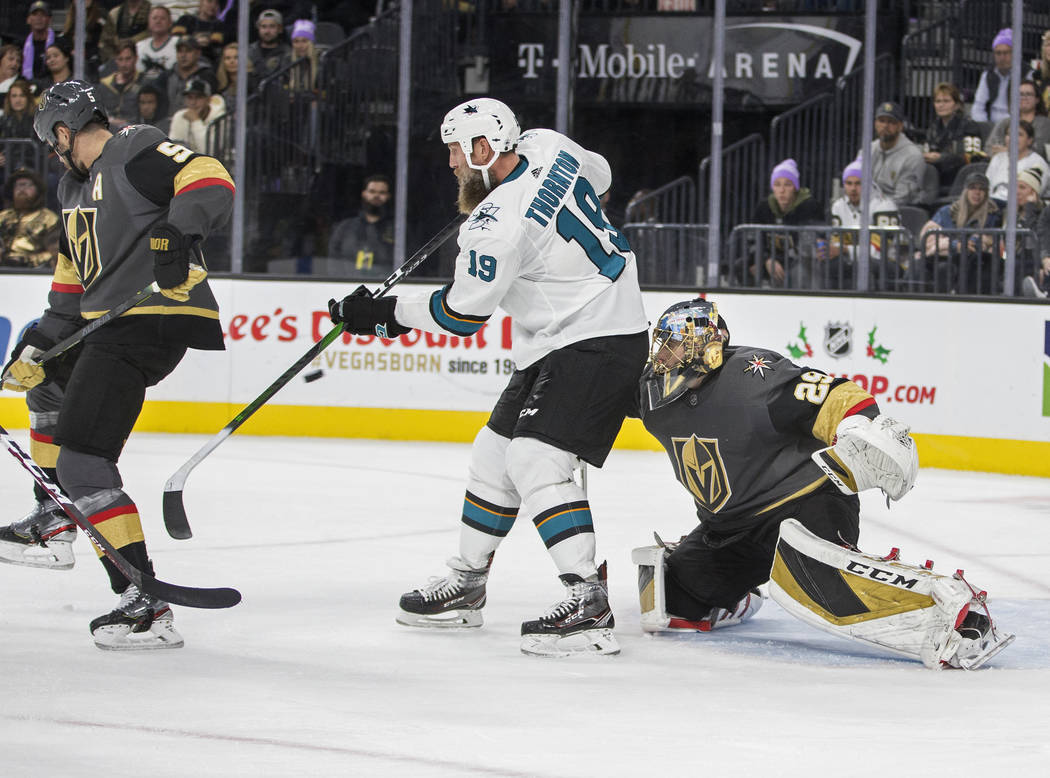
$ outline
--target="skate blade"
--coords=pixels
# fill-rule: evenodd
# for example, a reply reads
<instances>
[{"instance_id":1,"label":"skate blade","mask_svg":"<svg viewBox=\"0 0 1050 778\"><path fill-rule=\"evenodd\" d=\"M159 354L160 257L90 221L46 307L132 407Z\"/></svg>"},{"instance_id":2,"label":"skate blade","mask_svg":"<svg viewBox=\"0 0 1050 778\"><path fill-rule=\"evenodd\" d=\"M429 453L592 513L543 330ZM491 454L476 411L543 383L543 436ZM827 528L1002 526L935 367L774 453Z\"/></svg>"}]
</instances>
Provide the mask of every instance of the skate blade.
<instances>
[{"instance_id":1,"label":"skate blade","mask_svg":"<svg viewBox=\"0 0 1050 778\"><path fill-rule=\"evenodd\" d=\"M129 625L112 625L100 627L92 633L95 644L99 649L109 651L128 651L182 648L185 640L175 629L172 623L168 622L154 622L149 630L139 633L131 633Z\"/></svg>"},{"instance_id":2,"label":"skate blade","mask_svg":"<svg viewBox=\"0 0 1050 778\"><path fill-rule=\"evenodd\" d=\"M482 612L478 610L461 610L429 615L408 612L402 609L396 617L396 622L404 626L443 629L459 629L476 628L482 626L483 622Z\"/></svg>"},{"instance_id":3,"label":"skate blade","mask_svg":"<svg viewBox=\"0 0 1050 778\"><path fill-rule=\"evenodd\" d=\"M62 570L73 569L75 560L71 544L51 541L46 547L35 543L26 545L16 543L0 542L0 562L21 566Z\"/></svg>"},{"instance_id":4,"label":"skate blade","mask_svg":"<svg viewBox=\"0 0 1050 778\"><path fill-rule=\"evenodd\" d=\"M544 657L561 657L607 655L615 655L620 653L620 647L613 634L611 629L591 629L563 636L552 634L527 634L522 636L520 649L523 654Z\"/></svg>"}]
</instances>

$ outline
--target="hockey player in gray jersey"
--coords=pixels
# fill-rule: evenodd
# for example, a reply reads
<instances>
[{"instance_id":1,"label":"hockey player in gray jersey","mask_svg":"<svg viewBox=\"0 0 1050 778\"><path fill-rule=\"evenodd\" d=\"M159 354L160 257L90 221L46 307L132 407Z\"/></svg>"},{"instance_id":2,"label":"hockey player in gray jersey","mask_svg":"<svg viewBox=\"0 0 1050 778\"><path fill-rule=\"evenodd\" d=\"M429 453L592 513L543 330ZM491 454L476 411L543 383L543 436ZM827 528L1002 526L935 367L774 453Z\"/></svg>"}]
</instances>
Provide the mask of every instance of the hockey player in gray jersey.
<instances>
[{"instance_id":1,"label":"hockey player in gray jersey","mask_svg":"<svg viewBox=\"0 0 1050 778\"><path fill-rule=\"evenodd\" d=\"M459 208L470 216L461 227L454 281L435 293L373 299L362 289L330 306L333 321L345 323L350 332L395 337L414 328L463 336L476 334L499 305L513 317L513 357L517 367L486 424L475 439L462 513L459 553L449 561L450 573L402 597L397 621L413 627L480 627L488 573L494 552L519 515L527 515L536 527L567 590L565 596L538 619L523 622L521 651L533 655L563 655L580 652L617 653L604 566L596 564L594 526L585 488L573 478L581 461L601 467L622 423L644 365L648 342L635 258L626 238L607 221L598 199L612 184L607 160L550 129L521 133L512 111L499 100L481 98L459 105L445 116L440 133L459 184Z\"/></svg>"},{"instance_id":2,"label":"hockey player in gray jersey","mask_svg":"<svg viewBox=\"0 0 1050 778\"><path fill-rule=\"evenodd\" d=\"M795 364L776 352L748 346L729 346L729 329L713 303L698 298L671 306L655 326L649 364L640 384L637 414L667 451L678 479L694 498L701 524L680 542L635 549L644 631L706 631L739 623L754 614L763 602L758 587L769 579L771 595L788 611L816 627L919 659L929 666L978 667L1013 639L994 630L982 593L975 590L959 575L950 577L901 563L894 554L881 558L859 553L859 490L879 487L891 500L899 500L912 488L919 468L916 447L906 426L880 413L874 397L851 381Z\"/></svg>"},{"instance_id":3,"label":"hockey player in gray jersey","mask_svg":"<svg viewBox=\"0 0 1050 778\"><path fill-rule=\"evenodd\" d=\"M22 392L52 380L65 388L53 441L58 446L57 473L60 484L79 509L134 567L153 574L138 510L124 490L116 463L142 407L145 392L176 368L188 348L219 350L224 348L217 303L208 286L200 241L227 221L232 210L233 182L220 162L169 141L158 129L144 125L126 127L114 136L91 84L73 80L51 86L42 96L34 122L35 131L69 168L59 185L63 235L46 310L36 327L27 331L3 371L3 388ZM116 609L91 621L90 631L100 649L177 648L183 644L167 603L138 590L105 557L101 558L119 602ZM74 360L35 361L41 353L154 281L161 292L87 336ZM0 546L41 543L41 530L17 525L0 534ZM71 542L72 531L46 539L50 543ZM19 558L17 547L4 558Z\"/></svg>"}]
</instances>

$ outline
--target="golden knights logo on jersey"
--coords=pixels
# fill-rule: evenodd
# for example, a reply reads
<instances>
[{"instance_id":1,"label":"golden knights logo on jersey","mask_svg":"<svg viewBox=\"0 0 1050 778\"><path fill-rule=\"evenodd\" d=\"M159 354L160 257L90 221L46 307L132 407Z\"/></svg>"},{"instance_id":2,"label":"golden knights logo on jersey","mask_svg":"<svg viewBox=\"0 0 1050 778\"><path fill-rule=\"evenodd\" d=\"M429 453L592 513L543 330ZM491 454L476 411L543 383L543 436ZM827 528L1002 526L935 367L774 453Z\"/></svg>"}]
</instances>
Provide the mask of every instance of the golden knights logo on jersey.
<instances>
[{"instance_id":1,"label":"golden knights logo on jersey","mask_svg":"<svg viewBox=\"0 0 1050 778\"><path fill-rule=\"evenodd\" d=\"M694 435L687 438L671 438L680 482L687 487L699 504L710 512L715 513L722 508L732 495L732 490L729 484L725 466L720 453L717 439L700 438Z\"/></svg>"},{"instance_id":2,"label":"golden knights logo on jersey","mask_svg":"<svg viewBox=\"0 0 1050 778\"><path fill-rule=\"evenodd\" d=\"M99 242L96 229L97 208L77 208L63 209L63 216L69 248L72 255L70 258L76 267L79 276L84 287L88 287L101 270L101 258L99 254Z\"/></svg>"}]
</instances>

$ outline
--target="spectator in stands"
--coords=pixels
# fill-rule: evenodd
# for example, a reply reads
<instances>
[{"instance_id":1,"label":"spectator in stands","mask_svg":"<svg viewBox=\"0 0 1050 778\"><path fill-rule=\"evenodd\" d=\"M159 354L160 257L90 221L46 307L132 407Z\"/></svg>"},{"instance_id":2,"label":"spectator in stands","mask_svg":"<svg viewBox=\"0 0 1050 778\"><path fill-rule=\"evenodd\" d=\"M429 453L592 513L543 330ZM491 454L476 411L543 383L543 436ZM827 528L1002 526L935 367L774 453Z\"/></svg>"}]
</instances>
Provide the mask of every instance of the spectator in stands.
<instances>
[{"instance_id":1,"label":"spectator in stands","mask_svg":"<svg viewBox=\"0 0 1050 778\"><path fill-rule=\"evenodd\" d=\"M111 9L109 13L118 40L131 39L134 43L149 37L148 20L151 9L151 3L147 0L124 0Z\"/></svg>"},{"instance_id":2,"label":"spectator in stands","mask_svg":"<svg viewBox=\"0 0 1050 778\"><path fill-rule=\"evenodd\" d=\"M85 73L86 79L93 82L97 80L100 67L111 59L115 52L117 38L114 24L100 3L95 0L85 0L86 18ZM65 21L61 35L70 41L74 41L76 20L76 0L70 0L67 6Z\"/></svg>"},{"instance_id":3,"label":"spectator in stands","mask_svg":"<svg viewBox=\"0 0 1050 778\"><path fill-rule=\"evenodd\" d=\"M54 84L73 79L72 62L72 42L64 36L58 36L47 48L45 55L45 62L49 75L33 82L34 93L38 95Z\"/></svg>"},{"instance_id":4,"label":"spectator in stands","mask_svg":"<svg viewBox=\"0 0 1050 778\"><path fill-rule=\"evenodd\" d=\"M236 38L236 30L219 16L220 8L219 0L199 0L196 14L186 14L176 20L172 29L173 34L180 36L191 35L196 39L202 55L213 67L217 66L224 46Z\"/></svg>"},{"instance_id":5,"label":"spectator in stands","mask_svg":"<svg viewBox=\"0 0 1050 778\"><path fill-rule=\"evenodd\" d=\"M96 91L99 99L108 114L112 129L115 131L131 123L138 112L138 94L145 79L137 69L137 56L135 43L130 39L124 39L118 45L114 61L116 68L112 74L102 78Z\"/></svg>"},{"instance_id":6,"label":"spectator in stands","mask_svg":"<svg viewBox=\"0 0 1050 778\"><path fill-rule=\"evenodd\" d=\"M54 212L44 207L44 184L40 176L34 171L26 169L15 170L5 183L5 194L10 207L0 212L0 266L49 269L54 267L57 260L60 233L59 218Z\"/></svg>"},{"instance_id":7,"label":"spectator in stands","mask_svg":"<svg viewBox=\"0 0 1050 778\"><path fill-rule=\"evenodd\" d=\"M329 256L354 260L356 272L362 275L377 277L385 277L393 271L394 224L388 210L391 193L390 181L386 176L377 174L366 178L361 194L361 209L357 216L339 222L334 226L329 243Z\"/></svg>"},{"instance_id":8,"label":"spectator in stands","mask_svg":"<svg viewBox=\"0 0 1050 778\"><path fill-rule=\"evenodd\" d=\"M37 140L32 126L36 107L36 102L30 83L22 78L18 78L10 87L3 103L3 114L0 118L0 140L9 139L26 139ZM35 147L25 144L11 147L7 155L0 148L0 171L34 167L36 163Z\"/></svg>"},{"instance_id":9,"label":"spectator in stands","mask_svg":"<svg viewBox=\"0 0 1050 778\"><path fill-rule=\"evenodd\" d=\"M237 41L226 45L223 49L219 67L216 74L219 93L225 101L227 114L234 110L238 86L241 81L238 77L238 62L239 47Z\"/></svg>"},{"instance_id":10,"label":"spectator in stands","mask_svg":"<svg viewBox=\"0 0 1050 778\"><path fill-rule=\"evenodd\" d=\"M646 201L645 198L651 193L652 189L639 189L631 197L626 206L625 213L625 217L629 222L636 223L652 223L656 221L655 209L652 201Z\"/></svg>"},{"instance_id":11,"label":"spectator in stands","mask_svg":"<svg viewBox=\"0 0 1050 778\"><path fill-rule=\"evenodd\" d=\"M971 118L980 122L998 122L1009 115L1008 97L1010 93L1009 82L1012 59L1012 31L1009 27L999 30L993 41L992 47L994 59L994 66L982 72L971 109Z\"/></svg>"},{"instance_id":12,"label":"spectator in stands","mask_svg":"<svg viewBox=\"0 0 1050 778\"><path fill-rule=\"evenodd\" d=\"M920 201L925 162L922 151L903 132L904 113L901 107L895 102L882 102L877 108L875 114L875 130L876 138L873 142L871 162L873 183L877 185L884 194L899 205L911 205Z\"/></svg>"},{"instance_id":13,"label":"spectator in stands","mask_svg":"<svg viewBox=\"0 0 1050 778\"><path fill-rule=\"evenodd\" d=\"M817 260L824 263L821 271L823 288L840 289L854 288L853 268L857 255L859 233L855 231L861 226L861 212L863 181L862 159L857 158L843 170L842 179L844 194L832 203L831 210L831 222L835 227L851 228L840 232L832 231L826 252L817 251ZM883 244L893 243L893 236L876 230L883 228L900 226L898 205L888 198L873 183L869 199L869 223L871 227L869 258L873 288L878 288L877 281L880 276L886 279L895 274L888 271L888 265L878 265L883 256ZM896 252L888 249L887 258L896 259Z\"/></svg>"},{"instance_id":14,"label":"spectator in stands","mask_svg":"<svg viewBox=\"0 0 1050 778\"><path fill-rule=\"evenodd\" d=\"M940 229L980 229L997 230L1002 224L1002 211L989 197L989 179L982 173L970 173L964 183L964 190L954 202L939 209L923 228L920 239L921 254L918 258L916 277L924 277L927 282L934 281L936 291L958 291L966 293L977 287L978 269L982 266L991 268L996 238L994 233L978 233L967 236L956 234L939 234Z\"/></svg>"},{"instance_id":15,"label":"spectator in stands","mask_svg":"<svg viewBox=\"0 0 1050 778\"><path fill-rule=\"evenodd\" d=\"M188 81L184 90L184 108L176 112L172 117L169 137L194 151L202 154L217 155L217 149L209 149L208 140L208 129L225 114L225 104L220 96L212 94L211 86L205 79L195 77Z\"/></svg>"},{"instance_id":16,"label":"spectator in stands","mask_svg":"<svg viewBox=\"0 0 1050 778\"><path fill-rule=\"evenodd\" d=\"M1022 279L1022 296L1047 299L1050 294L1050 208L1044 208L1039 216L1036 228L1039 248L1039 264L1032 268L1033 272Z\"/></svg>"},{"instance_id":17,"label":"spectator in stands","mask_svg":"<svg viewBox=\"0 0 1050 778\"><path fill-rule=\"evenodd\" d=\"M137 97L138 112L134 123L149 124L158 128L167 136L170 131L171 118L167 116L166 94L155 84L147 83L140 88Z\"/></svg>"},{"instance_id":18,"label":"spectator in stands","mask_svg":"<svg viewBox=\"0 0 1050 778\"><path fill-rule=\"evenodd\" d=\"M757 206L754 219L755 223L800 226L825 223L824 207L814 199L809 188L801 187L798 166L794 159L785 159L773 168L770 179L771 194ZM810 232L794 233L771 233L764 234L759 246L765 276L756 279L756 273L762 271L753 267L748 268L753 281L768 280L773 287L811 288L813 280L812 267L815 250L814 234Z\"/></svg>"},{"instance_id":19,"label":"spectator in stands","mask_svg":"<svg viewBox=\"0 0 1050 778\"><path fill-rule=\"evenodd\" d=\"M177 106L182 104L185 87L190 79L196 77L201 78L208 82L212 95L217 90L217 83L214 71L200 61L200 48L195 38L191 36L184 36L178 39L176 47L176 65L172 70L166 71L158 81L158 85L163 89L169 106Z\"/></svg>"},{"instance_id":20,"label":"spectator in stands","mask_svg":"<svg viewBox=\"0 0 1050 778\"><path fill-rule=\"evenodd\" d=\"M46 49L54 42L56 36L54 30L50 27L52 15L50 6L41 0L37 0L29 5L27 20L30 31L23 44L22 75L30 82L45 78L48 72L45 62Z\"/></svg>"},{"instance_id":21,"label":"spectator in stands","mask_svg":"<svg viewBox=\"0 0 1050 778\"><path fill-rule=\"evenodd\" d=\"M1031 230L1034 236L1018 236L1016 244L1015 257L1017 270L1015 274L1016 284L1015 293L1025 295L1024 277L1036 277L1041 267L1038 233L1042 212L1046 210L1039 193L1046 183L1039 168L1030 168L1017 175L1017 202L1018 214L1017 225L1018 229ZM1006 255L1005 248L1001 253L1004 259Z\"/></svg>"},{"instance_id":22,"label":"spectator in stands","mask_svg":"<svg viewBox=\"0 0 1050 778\"><path fill-rule=\"evenodd\" d=\"M147 80L157 80L164 72L174 69L176 62L176 47L178 39L171 33L172 21L170 9L162 5L151 7L148 18L148 28L149 36L138 42L136 46L138 61L137 66Z\"/></svg>"},{"instance_id":23,"label":"spectator in stands","mask_svg":"<svg viewBox=\"0 0 1050 778\"><path fill-rule=\"evenodd\" d=\"M251 64L251 75L255 84L291 63L291 48L280 39L283 32L283 18L279 12L273 9L267 9L260 14L256 23L259 39L249 47L248 59Z\"/></svg>"},{"instance_id":24,"label":"spectator in stands","mask_svg":"<svg viewBox=\"0 0 1050 778\"><path fill-rule=\"evenodd\" d=\"M315 24L307 19L300 19L294 22L291 35L292 53L292 61L301 64L290 73L289 84L289 89L296 91L302 91L313 92L315 88L318 61L317 52L314 44L315 38Z\"/></svg>"},{"instance_id":25,"label":"spectator in stands","mask_svg":"<svg viewBox=\"0 0 1050 778\"><path fill-rule=\"evenodd\" d=\"M1019 92L1019 115L1020 119L1030 122L1034 129L1034 136L1033 149L1045 158L1047 145L1050 141L1050 122L1037 96L1037 88L1034 82L1030 80L1021 81ZM988 136L986 146L987 155L991 156L1007 150L1007 134L1010 124L1009 117L998 121Z\"/></svg>"},{"instance_id":26,"label":"spectator in stands","mask_svg":"<svg viewBox=\"0 0 1050 778\"><path fill-rule=\"evenodd\" d=\"M933 97L935 119L926 132L924 160L938 169L941 193L947 193L959 170L967 164L985 159L986 155L983 149L983 134L979 125L965 113L962 95L956 85L943 81L935 87Z\"/></svg>"},{"instance_id":27,"label":"spectator in stands","mask_svg":"<svg viewBox=\"0 0 1050 778\"><path fill-rule=\"evenodd\" d=\"M0 47L0 100L3 100L12 83L22 77L21 69L22 59L21 50L15 44L7 44Z\"/></svg>"},{"instance_id":28,"label":"spectator in stands","mask_svg":"<svg viewBox=\"0 0 1050 778\"><path fill-rule=\"evenodd\" d=\"M1039 191L1042 197L1046 194L1045 182L1050 181L1050 167L1040 154L1033 150L1034 128L1030 122L1022 120L1019 124L1018 141L1018 174L1029 168L1038 168L1045 187ZM1005 205L1008 194L1009 176L1009 151L1002 151L992 157L985 173L990 182L991 197L1001 206Z\"/></svg>"},{"instance_id":29,"label":"spectator in stands","mask_svg":"<svg viewBox=\"0 0 1050 778\"><path fill-rule=\"evenodd\" d=\"M1046 30L1042 37L1040 58L1032 62L1032 70L1025 76L1036 84L1040 101L1045 113L1050 112L1050 30Z\"/></svg>"}]
</instances>

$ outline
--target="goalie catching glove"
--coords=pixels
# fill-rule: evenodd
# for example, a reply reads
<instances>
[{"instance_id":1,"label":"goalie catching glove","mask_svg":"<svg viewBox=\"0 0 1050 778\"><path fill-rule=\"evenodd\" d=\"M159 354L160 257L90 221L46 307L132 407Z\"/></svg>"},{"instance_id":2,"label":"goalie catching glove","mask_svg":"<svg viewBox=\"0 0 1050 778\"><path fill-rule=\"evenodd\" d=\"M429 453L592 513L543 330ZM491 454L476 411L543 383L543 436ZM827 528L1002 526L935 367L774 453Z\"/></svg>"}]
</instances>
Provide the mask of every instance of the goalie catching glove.
<instances>
[{"instance_id":1,"label":"goalie catching glove","mask_svg":"<svg viewBox=\"0 0 1050 778\"><path fill-rule=\"evenodd\" d=\"M167 223L158 223L152 229L149 237L150 247L154 254L154 277L163 295L179 302L188 302L190 290L206 278L207 272L203 266L192 262L198 237L185 235L176 227Z\"/></svg>"},{"instance_id":2,"label":"goalie catching glove","mask_svg":"<svg viewBox=\"0 0 1050 778\"><path fill-rule=\"evenodd\" d=\"M36 359L54 344L50 339L39 333L35 326L28 329L12 351L10 359L4 368L2 376L3 388L19 392L25 392L43 383L46 377L44 368Z\"/></svg>"},{"instance_id":3,"label":"goalie catching glove","mask_svg":"<svg viewBox=\"0 0 1050 778\"><path fill-rule=\"evenodd\" d=\"M845 494L852 494L877 486L892 500L900 500L914 485L919 466L916 446L908 426L885 415L879 415L873 420L855 415L843 419L838 426L834 445L814 452L812 458L834 484Z\"/></svg>"},{"instance_id":4,"label":"goalie catching glove","mask_svg":"<svg viewBox=\"0 0 1050 778\"><path fill-rule=\"evenodd\" d=\"M374 335L384 338L393 338L411 332L411 328L400 325L395 318L396 297L374 297L367 287L361 285L351 294L340 300L330 299L328 305L331 320L336 324L343 323L345 331L359 335Z\"/></svg>"}]
</instances>

